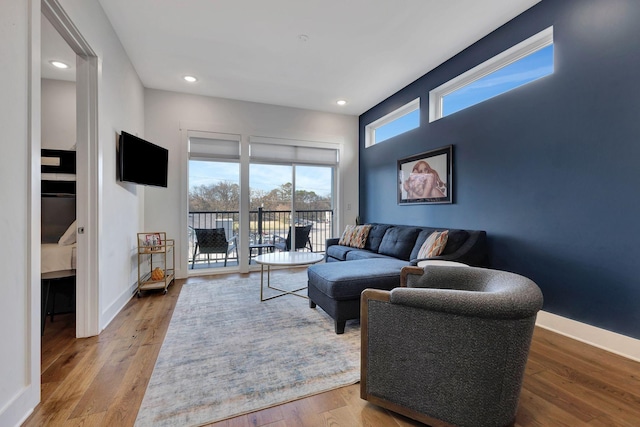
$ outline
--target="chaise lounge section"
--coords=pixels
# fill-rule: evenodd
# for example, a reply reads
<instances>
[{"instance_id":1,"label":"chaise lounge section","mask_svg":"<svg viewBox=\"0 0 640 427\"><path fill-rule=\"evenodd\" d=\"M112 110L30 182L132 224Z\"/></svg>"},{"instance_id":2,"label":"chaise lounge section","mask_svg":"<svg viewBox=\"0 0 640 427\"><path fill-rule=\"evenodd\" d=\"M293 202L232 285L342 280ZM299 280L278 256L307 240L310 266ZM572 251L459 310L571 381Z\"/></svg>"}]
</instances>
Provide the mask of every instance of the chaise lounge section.
<instances>
[{"instance_id":1,"label":"chaise lounge section","mask_svg":"<svg viewBox=\"0 0 640 427\"><path fill-rule=\"evenodd\" d=\"M368 224L368 232L364 244L352 246L339 243L340 238L327 239L325 258L326 263L313 265L308 270L308 294L310 307L315 308L317 304L335 320L335 333L340 334L344 332L346 321L360 318L360 296L363 290L367 288L390 290L400 285L400 272L403 267L416 264L425 259L418 256L427 238L434 232L448 231L448 238L441 254L427 259L460 262L473 266L488 267L488 257L485 231L453 229L387 224Z\"/></svg>"}]
</instances>

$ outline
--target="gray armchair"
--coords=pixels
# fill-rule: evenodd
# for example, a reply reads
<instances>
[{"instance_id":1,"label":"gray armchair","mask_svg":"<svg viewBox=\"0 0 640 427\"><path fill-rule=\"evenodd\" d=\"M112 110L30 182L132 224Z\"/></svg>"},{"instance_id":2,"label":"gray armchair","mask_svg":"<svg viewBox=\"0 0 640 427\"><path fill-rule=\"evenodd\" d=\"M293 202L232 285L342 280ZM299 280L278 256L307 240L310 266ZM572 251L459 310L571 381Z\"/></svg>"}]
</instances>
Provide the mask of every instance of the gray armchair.
<instances>
[{"instance_id":1,"label":"gray armchair","mask_svg":"<svg viewBox=\"0 0 640 427\"><path fill-rule=\"evenodd\" d=\"M401 276L402 287L387 291L368 289L362 293L361 314L362 349L361 354L361 398L429 425L450 425L479 427L508 425L514 422L537 312L542 308L543 296L537 285L525 277L507 272L471 267L467 268L436 266L404 267Z\"/></svg>"}]
</instances>

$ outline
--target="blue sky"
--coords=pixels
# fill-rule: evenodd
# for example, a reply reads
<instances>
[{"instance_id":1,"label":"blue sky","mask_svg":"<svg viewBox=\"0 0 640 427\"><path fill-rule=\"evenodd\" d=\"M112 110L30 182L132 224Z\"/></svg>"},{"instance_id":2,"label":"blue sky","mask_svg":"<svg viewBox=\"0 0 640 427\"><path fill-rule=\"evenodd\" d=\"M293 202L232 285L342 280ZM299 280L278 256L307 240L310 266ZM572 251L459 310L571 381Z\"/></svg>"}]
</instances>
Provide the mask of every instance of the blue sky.
<instances>
[{"instance_id":1,"label":"blue sky","mask_svg":"<svg viewBox=\"0 0 640 427\"><path fill-rule=\"evenodd\" d=\"M399 118L387 124L380 127L375 130L375 139L376 143L383 141L420 126L420 108Z\"/></svg>"},{"instance_id":2,"label":"blue sky","mask_svg":"<svg viewBox=\"0 0 640 427\"><path fill-rule=\"evenodd\" d=\"M553 59L554 47L550 45L488 75L444 97L443 108L443 117L451 114L530 82L550 74L554 71ZM420 110L416 110L389 123L376 129L376 143L383 141L420 126ZM424 103L422 108L429 108Z\"/></svg>"},{"instance_id":3,"label":"blue sky","mask_svg":"<svg viewBox=\"0 0 640 427\"><path fill-rule=\"evenodd\" d=\"M553 45L550 45L488 75L444 97L443 108L443 116L449 115L468 107L550 74L554 72L553 59Z\"/></svg>"},{"instance_id":4,"label":"blue sky","mask_svg":"<svg viewBox=\"0 0 640 427\"><path fill-rule=\"evenodd\" d=\"M239 184L239 163L234 163L207 161L193 161L189 161L189 187L214 184L223 181ZM284 165L275 165L254 164L250 165L250 187L268 192L288 182L292 182L292 167ZM321 196L331 196L331 168L327 167L303 166L296 166L296 186L298 190L312 191Z\"/></svg>"}]
</instances>

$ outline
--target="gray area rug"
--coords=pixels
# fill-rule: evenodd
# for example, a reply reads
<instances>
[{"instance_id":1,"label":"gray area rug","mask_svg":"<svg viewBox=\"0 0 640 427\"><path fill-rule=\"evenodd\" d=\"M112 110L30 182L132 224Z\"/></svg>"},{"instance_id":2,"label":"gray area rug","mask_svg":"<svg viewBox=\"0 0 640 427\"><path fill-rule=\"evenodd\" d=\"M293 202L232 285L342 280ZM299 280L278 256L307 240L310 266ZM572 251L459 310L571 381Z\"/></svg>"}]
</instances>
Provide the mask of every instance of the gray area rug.
<instances>
[{"instance_id":1,"label":"gray area rug","mask_svg":"<svg viewBox=\"0 0 640 427\"><path fill-rule=\"evenodd\" d=\"M135 426L193 426L218 421L358 382L360 377L360 332L358 323L349 323L343 335L335 335L333 321L321 308L311 309L308 305L308 300L290 295L263 302L259 299L260 277L254 274L246 278L216 279L184 285L181 292L136 421ZM271 277L272 285L289 289L304 286L307 280L307 274L306 269L296 272L274 272Z\"/></svg>"}]
</instances>

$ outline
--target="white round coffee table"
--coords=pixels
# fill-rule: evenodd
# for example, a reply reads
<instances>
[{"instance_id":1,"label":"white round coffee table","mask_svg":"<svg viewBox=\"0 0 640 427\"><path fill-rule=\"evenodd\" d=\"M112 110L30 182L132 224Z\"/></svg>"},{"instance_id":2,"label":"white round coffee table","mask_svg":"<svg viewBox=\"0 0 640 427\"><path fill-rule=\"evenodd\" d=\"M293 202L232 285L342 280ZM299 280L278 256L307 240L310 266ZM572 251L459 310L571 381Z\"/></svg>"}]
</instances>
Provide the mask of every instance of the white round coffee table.
<instances>
[{"instance_id":1,"label":"white round coffee table","mask_svg":"<svg viewBox=\"0 0 640 427\"><path fill-rule=\"evenodd\" d=\"M255 262L261 265L260 296L260 300L264 301L287 295L293 295L304 298L308 297L295 293L307 288L307 285L298 289L290 290L281 289L270 285L270 270L271 266L303 266L317 263L325 259L322 254L307 252L274 252L260 255L254 258ZM280 292L279 294L265 298L263 297L264 269L265 264L267 267L267 287Z\"/></svg>"}]
</instances>

